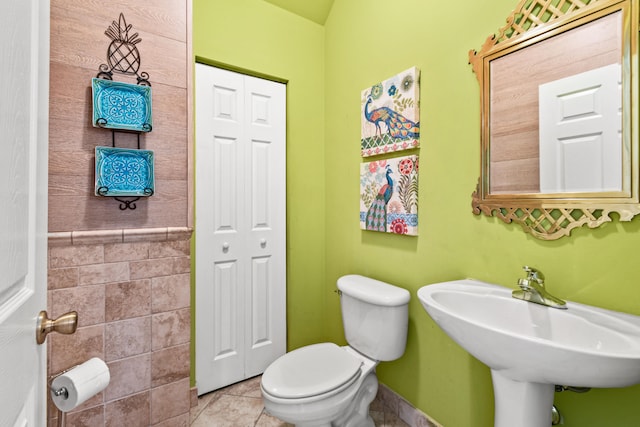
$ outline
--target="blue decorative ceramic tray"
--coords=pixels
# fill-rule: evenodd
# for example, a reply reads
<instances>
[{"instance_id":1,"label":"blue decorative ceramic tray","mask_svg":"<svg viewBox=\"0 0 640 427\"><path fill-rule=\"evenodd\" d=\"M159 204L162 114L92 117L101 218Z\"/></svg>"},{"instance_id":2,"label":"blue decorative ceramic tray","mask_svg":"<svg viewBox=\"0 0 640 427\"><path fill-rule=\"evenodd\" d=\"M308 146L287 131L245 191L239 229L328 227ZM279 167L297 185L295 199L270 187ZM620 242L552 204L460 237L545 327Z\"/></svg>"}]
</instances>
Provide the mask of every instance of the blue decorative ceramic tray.
<instances>
[{"instance_id":1,"label":"blue decorative ceramic tray","mask_svg":"<svg viewBox=\"0 0 640 427\"><path fill-rule=\"evenodd\" d=\"M100 196L151 196L154 192L155 183L154 176L154 151L97 146L95 150L95 195Z\"/></svg>"},{"instance_id":2,"label":"blue decorative ceramic tray","mask_svg":"<svg viewBox=\"0 0 640 427\"><path fill-rule=\"evenodd\" d=\"M93 126L97 127L144 132L150 132L152 128L152 118L151 87L96 78L92 78L93 113Z\"/></svg>"}]
</instances>

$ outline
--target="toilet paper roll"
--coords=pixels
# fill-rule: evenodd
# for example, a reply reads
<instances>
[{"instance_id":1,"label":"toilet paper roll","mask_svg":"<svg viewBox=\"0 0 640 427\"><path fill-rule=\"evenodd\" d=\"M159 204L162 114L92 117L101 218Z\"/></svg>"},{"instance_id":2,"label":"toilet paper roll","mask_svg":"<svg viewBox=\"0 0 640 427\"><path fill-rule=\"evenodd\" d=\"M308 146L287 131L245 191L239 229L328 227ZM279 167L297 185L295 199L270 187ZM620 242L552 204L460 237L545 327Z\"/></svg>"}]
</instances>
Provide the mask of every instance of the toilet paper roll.
<instances>
[{"instance_id":1,"label":"toilet paper roll","mask_svg":"<svg viewBox=\"0 0 640 427\"><path fill-rule=\"evenodd\" d=\"M109 383L110 377L109 369L105 362L96 357L89 360L71 369L65 373L60 375L53 380L51 387L51 396L54 403L61 411L67 412L75 408L87 400L105 389ZM56 391L61 391L66 388L66 393L62 392L60 395L56 396Z\"/></svg>"}]
</instances>

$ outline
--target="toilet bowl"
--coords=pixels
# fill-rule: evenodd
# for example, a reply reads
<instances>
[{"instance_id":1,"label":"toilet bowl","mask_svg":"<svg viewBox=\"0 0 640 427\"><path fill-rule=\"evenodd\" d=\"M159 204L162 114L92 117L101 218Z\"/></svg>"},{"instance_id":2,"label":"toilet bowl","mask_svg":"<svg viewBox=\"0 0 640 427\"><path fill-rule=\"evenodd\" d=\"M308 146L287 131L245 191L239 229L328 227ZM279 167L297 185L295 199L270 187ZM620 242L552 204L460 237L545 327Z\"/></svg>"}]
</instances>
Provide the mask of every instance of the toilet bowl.
<instances>
[{"instance_id":1,"label":"toilet bowl","mask_svg":"<svg viewBox=\"0 0 640 427\"><path fill-rule=\"evenodd\" d=\"M353 427L375 427L369 413L369 406L377 393L378 383L374 370L380 360L393 360L402 356L406 344L409 292L401 288L361 276L352 275L339 278L338 283L346 338L349 345L341 347L333 343L319 343L300 348L286 354L275 361L265 370L260 384L266 411L276 417L299 427L322 426Z\"/></svg>"},{"instance_id":2,"label":"toilet bowl","mask_svg":"<svg viewBox=\"0 0 640 427\"><path fill-rule=\"evenodd\" d=\"M373 422L367 423L369 405L375 397L377 390L377 380L375 376L375 368L377 362L367 358L349 347L340 347L333 343L321 343L300 348L285 355L269 366L262 377L261 387L267 412L281 420L293 423L297 426L313 426L346 425L346 419L341 421L341 415L350 414L356 423L349 424L355 426L373 426ZM365 409L364 413L357 413L358 406Z\"/></svg>"}]
</instances>

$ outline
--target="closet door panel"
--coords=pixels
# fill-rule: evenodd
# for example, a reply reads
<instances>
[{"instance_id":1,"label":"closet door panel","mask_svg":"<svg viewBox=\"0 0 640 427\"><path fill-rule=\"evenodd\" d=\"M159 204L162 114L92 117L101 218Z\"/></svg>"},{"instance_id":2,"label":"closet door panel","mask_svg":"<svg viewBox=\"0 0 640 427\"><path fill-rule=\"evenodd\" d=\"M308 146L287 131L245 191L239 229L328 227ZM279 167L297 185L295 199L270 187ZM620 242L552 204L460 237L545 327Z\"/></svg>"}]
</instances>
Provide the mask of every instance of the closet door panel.
<instances>
[{"instance_id":1,"label":"closet door panel","mask_svg":"<svg viewBox=\"0 0 640 427\"><path fill-rule=\"evenodd\" d=\"M261 373L271 363L286 351L286 196L285 85L196 64L196 188L195 250L196 268L196 378L199 393L204 393Z\"/></svg>"}]
</instances>

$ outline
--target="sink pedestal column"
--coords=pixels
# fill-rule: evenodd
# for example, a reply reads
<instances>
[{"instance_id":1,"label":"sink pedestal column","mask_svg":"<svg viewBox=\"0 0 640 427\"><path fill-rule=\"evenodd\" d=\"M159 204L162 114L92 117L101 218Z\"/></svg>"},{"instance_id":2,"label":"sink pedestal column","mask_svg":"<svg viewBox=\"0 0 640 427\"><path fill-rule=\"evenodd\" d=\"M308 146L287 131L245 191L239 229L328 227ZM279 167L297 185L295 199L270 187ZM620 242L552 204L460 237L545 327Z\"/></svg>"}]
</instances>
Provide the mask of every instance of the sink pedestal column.
<instances>
[{"instance_id":1,"label":"sink pedestal column","mask_svg":"<svg viewBox=\"0 0 640 427\"><path fill-rule=\"evenodd\" d=\"M551 416L555 389L553 384L547 384L515 381L506 377L499 372L492 370L495 406L495 427L542 427L551 426L552 421Z\"/></svg>"}]
</instances>

